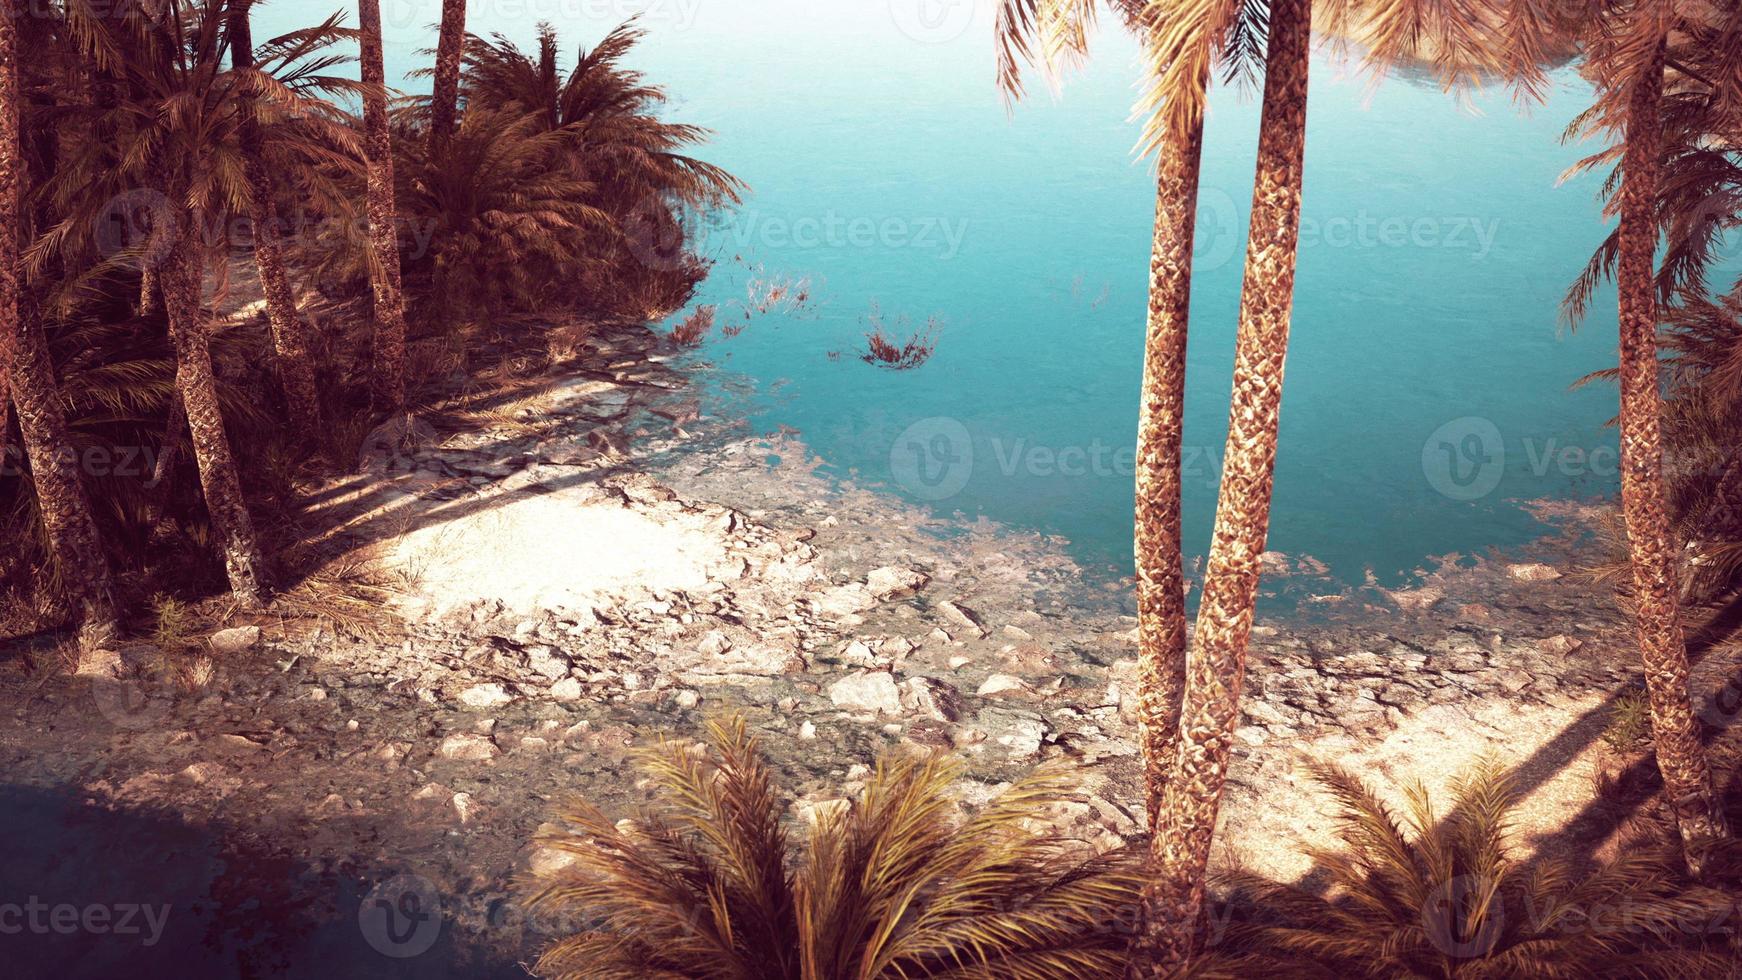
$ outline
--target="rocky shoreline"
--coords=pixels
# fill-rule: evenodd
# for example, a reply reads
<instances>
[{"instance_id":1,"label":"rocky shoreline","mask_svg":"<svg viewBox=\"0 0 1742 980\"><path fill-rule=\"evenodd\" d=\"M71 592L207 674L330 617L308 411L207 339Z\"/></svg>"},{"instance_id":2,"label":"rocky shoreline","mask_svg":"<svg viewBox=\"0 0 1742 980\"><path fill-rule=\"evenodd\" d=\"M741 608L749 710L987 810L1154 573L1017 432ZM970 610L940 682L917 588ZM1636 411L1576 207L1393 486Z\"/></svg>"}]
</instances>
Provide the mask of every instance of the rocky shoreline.
<instances>
[{"instance_id":1,"label":"rocky shoreline","mask_svg":"<svg viewBox=\"0 0 1742 980\"><path fill-rule=\"evenodd\" d=\"M361 564L395 582L394 622L365 636L298 619L256 618L220 639L198 683L162 679L143 643L71 676L5 678L0 747L7 782L32 798L13 811L7 887L86 880L77 840L29 822L75 810L127 842L133 822L186 828L180 856L153 853L150 833L96 880L177 906L161 945L42 943L44 964L88 967L180 955L189 974L271 972L276 963L324 963L323 975L514 975L554 928L519 912L525 882L564 863L528 842L569 793L627 815L644 797L630 751L658 733L693 741L708 716L743 712L804 812L850 793L883 751L947 749L965 761L960 797L970 808L1034 765L1056 759L1080 767L1080 799L1053 818L1085 847L1110 847L1143 834L1142 788L1133 740L1134 622L1127 597L1088 583L1057 541L980 522L960 527L892 498L823 477L796 436L757 437L722 420L643 329L605 332L577 349L577 363L530 386L492 425L402 427L372 439L361 475L310 492L307 519L334 562ZM1223 831L1229 859L1286 878L1307 871L1300 844L1328 840L1321 805L1300 771L1314 757L1440 784L1483 753L1543 768L1526 808L1527 829L1547 835L1583 804L1599 761L1592 721L1616 692L1637 680L1626 626L1602 588L1566 574L1580 547L1571 533L1511 558L1449 562L1410 591L1346 590L1311 615L1258 626ZM440 906L439 928L419 952L371 932L364 915L385 889L399 902L409 888ZM1302 565L1274 555L1278 574Z\"/></svg>"}]
</instances>

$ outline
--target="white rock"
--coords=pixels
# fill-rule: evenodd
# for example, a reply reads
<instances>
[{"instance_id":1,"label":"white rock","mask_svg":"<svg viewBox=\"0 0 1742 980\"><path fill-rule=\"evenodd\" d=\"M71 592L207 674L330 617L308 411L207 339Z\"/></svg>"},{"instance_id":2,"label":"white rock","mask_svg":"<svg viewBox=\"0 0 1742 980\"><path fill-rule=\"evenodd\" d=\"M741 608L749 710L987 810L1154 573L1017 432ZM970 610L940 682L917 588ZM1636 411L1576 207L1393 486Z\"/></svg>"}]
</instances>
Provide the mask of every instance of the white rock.
<instances>
[{"instance_id":1,"label":"white rock","mask_svg":"<svg viewBox=\"0 0 1742 980\"><path fill-rule=\"evenodd\" d=\"M700 653L708 655L717 655L725 653L732 648L733 644L729 637L722 631L715 629L706 633L698 643L697 648Z\"/></svg>"},{"instance_id":2,"label":"white rock","mask_svg":"<svg viewBox=\"0 0 1742 980\"><path fill-rule=\"evenodd\" d=\"M952 685L929 677L913 677L901 685L903 706L909 710L939 721L954 722L960 717L961 709L960 693Z\"/></svg>"},{"instance_id":3,"label":"white rock","mask_svg":"<svg viewBox=\"0 0 1742 980\"><path fill-rule=\"evenodd\" d=\"M1541 653L1554 656L1565 656L1579 649L1584 645L1584 641L1564 634L1560 634L1538 641L1537 648Z\"/></svg>"},{"instance_id":4,"label":"white rock","mask_svg":"<svg viewBox=\"0 0 1742 980\"><path fill-rule=\"evenodd\" d=\"M896 566L887 566L873 570L867 577L866 586L872 595L879 600L886 600L911 594L925 587L929 580L923 573L907 568Z\"/></svg>"},{"instance_id":5,"label":"white rock","mask_svg":"<svg viewBox=\"0 0 1742 980\"><path fill-rule=\"evenodd\" d=\"M977 689L976 694L980 696L994 696L1007 693L1025 691L1029 689L1029 685L1021 679L1007 674L993 674Z\"/></svg>"},{"instance_id":6,"label":"white rock","mask_svg":"<svg viewBox=\"0 0 1742 980\"><path fill-rule=\"evenodd\" d=\"M799 727L798 733L797 737L802 740L814 740L817 736L817 730L815 724L809 720L805 720Z\"/></svg>"},{"instance_id":7,"label":"white rock","mask_svg":"<svg viewBox=\"0 0 1742 980\"><path fill-rule=\"evenodd\" d=\"M482 807L469 793L461 792L453 795L452 804L461 824L468 824L482 812Z\"/></svg>"},{"instance_id":8,"label":"white rock","mask_svg":"<svg viewBox=\"0 0 1742 980\"><path fill-rule=\"evenodd\" d=\"M502 753L490 738L482 735L467 733L457 733L446 737L439 744L437 753L441 758L459 761L485 761L494 759Z\"/></svg>"},{"instance_id":9,"label":"white rock","mask_svg":"<svg viewBox=\"0 0 1742 980\"><path fill-rule=\"evenodd\" d=\"M119 652L103 649L81 651L76 670L76 676L115 679L122 677L125 669L123 660Z\"/></svg>"},{"instance_id":10,"label":"white rock","mask_svg":"<svg viewBox=\"0 0 1742 980\"><path fill-rule=\"evenodd\" d=\"M244 626L221 631L212 635L208 642L213 653L220 655L236 655L252 651L260 645L262 632L258 626Z\"/></svg>"},{"instance_id":11,"label":"white rock","mask_svg":"<svg viewBox=\"0 0 1742 980\"><path fill-rule=\"evenodd\" d=\"M937 608L950 620L963 627L970 629L982 637L986 636L988 632L981 617L975 610L954 601L944 601L939 603Z\"/></svg>"},{"instance_id":12,"label":"white rock","mask_svg":"<svg viewBox=\"0 0 1742 980\"><path fill-rule=\"evenodd\" d=\"M550 646L534 646L527 651L528 667L534 672L552 681L557 681L569 675L572 664L569 658Z\"/></svg>"},{"instance_id":13,"label":"white rock","mask_svg":"<svg viewBox=\"0 0 1742 980\"><path fill-rule=\"evenodd\" d=\"M819 612L836 617L850 617L872 608L877 604L877 600L866 586L855 583L830 589L818 595L814 601Z\"/></svg>"},{"instance_id":14,"label":"white rock","mask_svg":"<svg viewBox=\"0 0 1742 980\"><path fill-rule=\"evenodd\" d=\"M551 877L575 865L577 857L568 851L554 847L546 846L535 850L529 860L530 870L535 877Z\"/></svg>"},{"instance_id":15,"label":"white rock","mask_svg":"<svg viewBox=\"0 0 1742 980\"><path fill-rule=\"evenodd\" d=\"M558 681L550 687L548 693L553 700L571 702L580 700L583 695L581 683L577 678L567 677Z\"/></svg>"},{"instance_id":16,"label":"white rock","mask_svg":"<svg viewBox=\"0 0 1742 980\"><path fill-rule=\"evenodd\" d=\"M1388 597L1402 609L1415 611L1426 610L1443 600L1445 596L1444 590L1434 586L1426 586L1413 590L1383 590Z\"/></svg>"},{"instance_id":17,"label":"white rock","mask_svg":"<svg viewBox=\"0 0 1742 980\"><path fill-rule=\"evenodd\" d=\"M1539 582L1554 581L1564 577L1562 572L1550 565L1542 563L1526 563L1509 565L1508 572L1516 580L1526 582Z\"/></svg>"},{"instance_id":18,"label":"white rock","mask_svg":"<svg viewBox=\"0 0 1742 980\"><path fill-rule=\"evenodd\" d=\"M881 671L873 671L844 678L829 686L828 693L834 704L845 709L899 715L902 711L900 692L892 675Z\"/></svg>"},{"instance_id":19,"label":"white rock","mask_svg":"<svg viewBox=\"0 0 1742 980\"><path fill-rule=\"evenodd\" d=\"M673 701L679 707L685 709L693 709L699 704L700 698L699 692L687 689L679 689L673 695Z\"/></svg>"},{"instance_id":20,"label":"white rock","mask_svg":"<svg viewBox=\"0 0 1742 980\"><path fill-rule=\"evenodd\" d=\"M461 693L458 699L467 707L475 709L488 709L503 706L515 700L514 696L508 692L501 683L487 683L473 686Z\"/></svg>"}]
</instances>

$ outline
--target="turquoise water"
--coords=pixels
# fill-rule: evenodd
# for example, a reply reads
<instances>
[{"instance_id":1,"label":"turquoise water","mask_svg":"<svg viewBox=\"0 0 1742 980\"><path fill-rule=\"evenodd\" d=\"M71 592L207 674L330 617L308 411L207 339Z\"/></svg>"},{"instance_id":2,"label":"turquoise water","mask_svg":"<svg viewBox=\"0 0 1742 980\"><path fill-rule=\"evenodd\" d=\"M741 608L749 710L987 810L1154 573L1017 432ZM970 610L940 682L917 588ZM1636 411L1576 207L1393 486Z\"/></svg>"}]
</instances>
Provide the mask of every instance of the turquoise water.
<instances>
[{"instance_id":1,"label":"turquoise water","mask_svg":"<svg viewBox=\"0 0 1742 980\"><path fill-rule=\"evenodd\" d=\"M1053 99L1042 87L1007 115L992 84L989 5L963 0L500 0L472 5L473 30L502 31L527 44L538 18L557 22L568 45L594 41L626 10L645 9L649 38L634 62L676 95L673 116L717 130L708 155L755 188L743 209L710 221L706 242L720 266L699 297L744 332L708 343L706 357L759 383L751 420L760 431L791 426L837 473L954 511L1066 536L1084 561L1123 569L1131 539L1130 451L1134 440L1153 187L1144 166L1132 158L1133 44L1105 30L1092 64ZM1613 388L1568 389L1579 376L1614 363L1613 293L1576 335L1559 329L1557 301L1605 231L1590 179L1556 182L1582 151L1557 140L1588 94L1576 77L1558 78L1550 103L1521 115L1500 92L1462 108L1436 90L1393 79L1377 87L1320 56L1313 65L1305 213L1271 547L1320 559L1346 580L1398 581L1430 555L1518 545L1543 531L1522 502L1612 494L1616 484ZM1191 553L1207 546L1225 417L1258 116L1257 97L1224 88L1214 92L1208 128L1190 359L1186 517ZM917 371L881 371L855 358L874 309L888 325L939 323L935 356ZM391 72L418 67L438 5L386 3ZM749 284L764 279L808 281L808 304L742 319Z\"/></svg>"}]
</instances>

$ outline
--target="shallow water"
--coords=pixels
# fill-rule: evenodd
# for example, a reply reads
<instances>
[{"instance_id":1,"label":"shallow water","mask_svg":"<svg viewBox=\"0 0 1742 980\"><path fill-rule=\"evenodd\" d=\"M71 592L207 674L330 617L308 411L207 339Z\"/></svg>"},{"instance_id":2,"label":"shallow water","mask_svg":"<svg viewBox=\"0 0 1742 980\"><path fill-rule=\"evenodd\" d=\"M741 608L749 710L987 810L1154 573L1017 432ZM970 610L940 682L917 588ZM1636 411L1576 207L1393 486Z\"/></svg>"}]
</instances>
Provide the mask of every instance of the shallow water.
<instances>
[{"instance_id":1,"label":"shallow water","mask_svg":"<svg viewBox=\"0 0 1742 980\"><path fill-rule=\"evenodd\" d=\"M794 427L837 473L952 510L1066 536L1085 563L1124 569L1131 541L1131 480L1153 184L1132 154L1133 44L1105 30L1092 64L1052 100L1038 82L1032 98L1007 115L992 84L990 4L959 0L499 0L472 4L472 27L530 44L537 19L556 21L571 50L638 8L651 35L633 61L675 94L673 116L717 131L704 155L748 180L755 191L742 208L707 221L707 249L719 265L698 299L743 333L709 341L707 358L758 383L751 420L758 428ZM1588 93L1576 76L1558 77L1548 104L1520 114L1503 92L1479 95L1472 110L1431 87L1354 76L1321 53L1313 65L1305 213L1271 547L1324 560L1341 579L1399 581L1431 555L1518 545L1543 531L1523 502L1611 494L1616 484L1613 388L1568 389L1578 377L1614 363L1612 291L1576 335L1558 324L1558 300L1604 232L1592 179L1556 180L1583 152L1557 139ZM1222 443L1258 113L1257 98L1225 87L1213 93L1201 204L1186 443L1188 551L1207 547ZM913 372L882 371L856 359L875 312L894 330L940 325L935 357ZM426 64L435 4L387 3L390 72ZM771 281L808 283L808 302L744 318L750 286ZM295 13L289 6L260 15L279 23Z\"/></svg>"}]
</instances>

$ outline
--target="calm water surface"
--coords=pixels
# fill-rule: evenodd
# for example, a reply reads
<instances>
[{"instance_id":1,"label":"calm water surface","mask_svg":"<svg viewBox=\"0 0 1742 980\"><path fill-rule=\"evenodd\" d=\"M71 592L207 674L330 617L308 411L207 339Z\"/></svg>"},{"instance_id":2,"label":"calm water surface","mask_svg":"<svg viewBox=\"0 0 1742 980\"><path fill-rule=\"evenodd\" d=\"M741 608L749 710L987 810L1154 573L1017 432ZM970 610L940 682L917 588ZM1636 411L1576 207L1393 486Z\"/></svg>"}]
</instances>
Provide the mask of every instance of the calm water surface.
<instances>
[{"instance_id":1,"label":"calm water surface","mask_svg":"<svg viewBox=\"0 0 1742 980\"><path fill-rule=\"evenodd\" d=\"M990 5L948 0L497 0L472 4L472 26L530 45L536 20L555 21L569 47L592 42L627 12L642 8L651 35L633 62L674 93L673 116L717 131L706 154L754 187L743 208L707 221L706 248L719 265L699 298L744 332L709 342L708 359L756 381L752 423L763 431L790 426L839 474L954 511L1066 536L1085 562L1123 569L1130 549L1134 444L1153 185L1133 149L1134 45L1105 30L1092 64L1053 98L1038 84L1029 101L1006 113L992 84ZM1588 96L1577 77L1560 77L1548 104L1521 115L1501 92L1462 108L1435 89L1392 78L1379 87L1320 56L1313 64L1304 227L1270 545L1320 559L1346 580L1399 581L1430 555L1520 544L1543 531L1522 502L1612 494L1616 485L1613 388L1568 389L1579 376L1614 363L1613 293L1576 335L1558 326L1557 301L1604 232L1592 180L1557 181L1582 152L1557 138ZM1226 88L1214 92L1207 136L1190 357L1186 518L1191 553L1207 547L1222 445L1258 119L1257 97ZM936 355L919 370L896 373L864 365L854 354L878 319L893 329L938 325ZM390 73L424 65L439 4L387 1ZM808 303L742 319L753 285L808 282ZM271 25L305 15L286 5L261 17Z\"/></svg>"}]
</instances>

